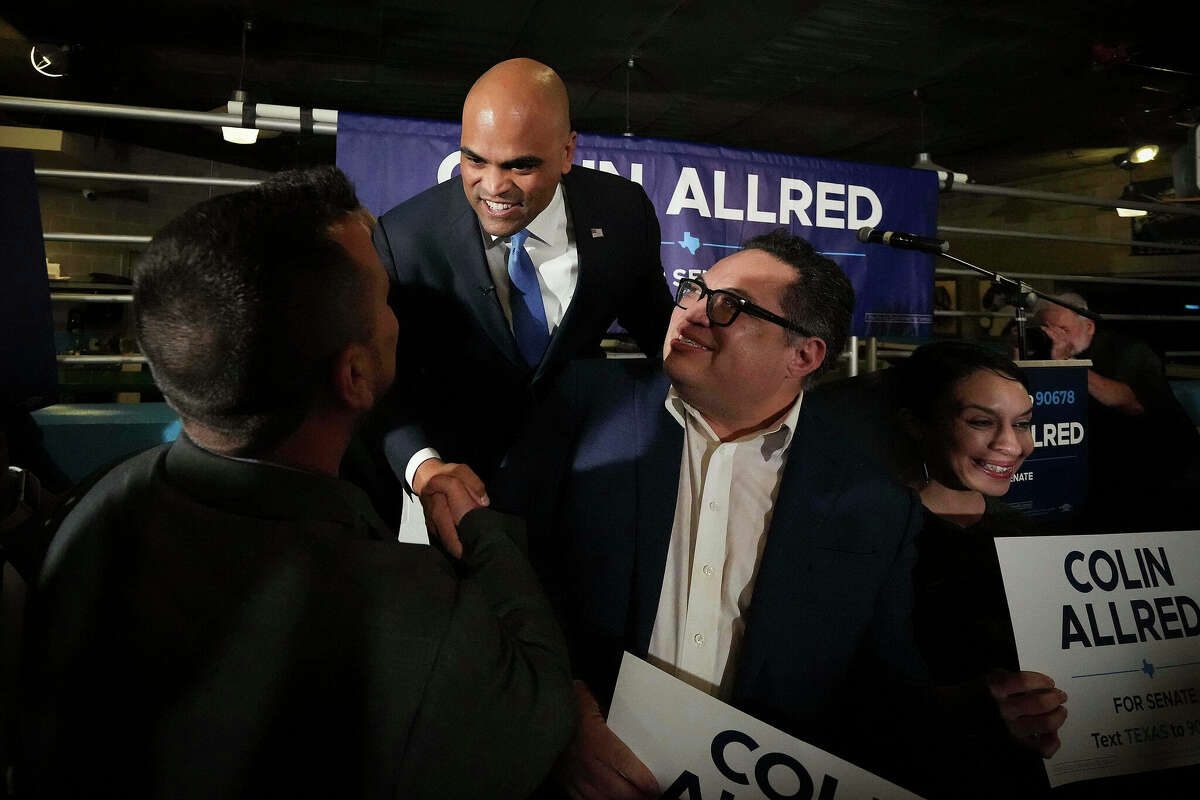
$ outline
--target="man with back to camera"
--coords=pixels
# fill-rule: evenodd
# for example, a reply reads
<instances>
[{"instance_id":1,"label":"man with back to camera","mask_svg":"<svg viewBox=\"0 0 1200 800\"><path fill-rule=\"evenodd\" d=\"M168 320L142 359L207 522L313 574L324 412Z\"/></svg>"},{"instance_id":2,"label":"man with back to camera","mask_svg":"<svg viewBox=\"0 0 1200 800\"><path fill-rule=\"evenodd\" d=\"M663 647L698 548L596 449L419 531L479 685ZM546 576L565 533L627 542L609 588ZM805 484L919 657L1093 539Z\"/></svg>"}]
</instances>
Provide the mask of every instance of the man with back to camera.
<instances>
[{"instance_id":1,"label":"man with back to camera","mask_svg":"<svg viewBox=\"0 0 1200 800\"><path fill-rule=\"evenodd\" d=\"M540 781L574 726L569 672L561 635L530 568L509 534L511 518L450 502L463 543L456 563L430 547L398 543L357 488L335 477L355 425L392 383L398 325L387 303L388 281L371 244L370 219L339 170L325 168L279 175L257 188L211 199L187 211L158 234L134 278L134 310L139 340L159 387L184 424L180 439L136 456L111 471L83 497L55 536L31 604L21 786L29 795L203 797L283 796L430 797L523 797Z\"/></svg>"},{"instance_id":2,"label":"man with back to camera","mask_svg":"<svg viewBox=\"0 0 1200 800\"><path fill-rule=\"evenodd\" d=\"M493 484L493 505L529 514L535 562L563 617L577 672L581 726L555 772L572 797L652 797L659 788L650 772L607 727L600 707L611 695L622 650L628 650L733 706L866 767L895 771L896 745L866 739L878 727L911 732L910 705L895 688L926 679L910 630L913 539L922 517L918 499L849 447L839 430L804 401L804 387L846 343L854 291L842 271L803 240L782 230L747 240L742 251L717 262L701 281L681 280L664 348L662 370L620 362L582 362L566 370ZM1057 749L1065 696L1042 674L999 675L989 686L1012 735L1048 755Z\"/></svg>"},{"instance_id":3,"label":"man with back to camera","mask_svg":"<svg viewBox=\"0 0 1200 800\"><path fill-rule=\"evenodd\" d=\"M1090 359L1093 363L1087 374L1089 487L1085 517L1088 527L1127 531L1195 527L1198 521L1186 482L1197 488L1196 466L1200 451L1200 436L1171 389L1158 356L1144 341L1116 332L1057 304L1040 299L1034 309L1033 322L1050 338L1050 359ZM1074 292L1057 296L1063 301L1087 310L1086 299Z\"/></svg>"},{"instance_id":4,"label":"man with back to camera","mask_svg":"<svg viewBox=\"0 0 1200 800\"><path fill-rule=\"evenodd\" d=\"M401 355L402 369L416 368L417 384L395 395L383 447L394 473L416 492L442 528L450 527L426 487L430 475L446 474L482 503L487 501L485 485L519 428L535 396L570 358L601 356L600 342L615 318L647 353L656 357L672 306L660 258L660 231L654 209L640 186L622 178L572 165L576 143L565 85L552 69L528 58L500 62L478 79L464 100L462 121L461 174L397 206L382 217L373 237L396 293L391 301L403 328L419 346Z\"/></svg>"}]
</instances>

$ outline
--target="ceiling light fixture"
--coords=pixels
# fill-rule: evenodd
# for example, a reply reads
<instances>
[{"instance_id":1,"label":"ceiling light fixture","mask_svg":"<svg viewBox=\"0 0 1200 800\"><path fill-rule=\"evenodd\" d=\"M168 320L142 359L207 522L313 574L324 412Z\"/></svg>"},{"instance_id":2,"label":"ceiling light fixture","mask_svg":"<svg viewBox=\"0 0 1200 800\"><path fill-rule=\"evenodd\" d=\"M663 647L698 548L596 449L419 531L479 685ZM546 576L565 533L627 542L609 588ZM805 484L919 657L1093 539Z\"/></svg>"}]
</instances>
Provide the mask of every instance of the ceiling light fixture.
<instances>
[{"instance_id":1,"label":"ceiling light fixture","mask_svg":"<svg viewBox=\"0 0 1200 800\"><path fill-rule=\"evenodd\" d=\"M940 182L966 183L968 180L968 175L964 173L955 172L932 161L930 154L926 152L920 152L912 166L913 169L920 169L938 172Z\"/></svg>"},{"instance_id":2,"label":"ceiling light fixture","mask_svg":"<svg viewBox=\"0 0 1200 800\"><path fill-rule=\"evenodd\" d=\"M259 132L258 128L250 128L227 126L221 126L222 134L225 141L236 144L254 144L257 140ZM230 113L240 113L242 106L246 103L247 95L242 89L236 89L233 94L232 98L226 106L226 111ZM238 103L238 112L234 111L233 104Z\"/></svg>"},{"instance_id":3,"label":"ceiling light fixture","mask_svg":"<svg viewBox=\"0 0 1200 800\"><path fill-rule=\"evenodd\" d=\"M926 151L926 125L924 95L920 89L914 89L911 94L918 104L920 124L920 135L919 144L920 150L911 168L932 171L938 175L939 189L949 189L953 183L966 183L969 179L968 174L955 172L934 162L929 152Z\"/></svg>"},{"instance_id":4,"label":"ceiling light fixture","mask_svg":"<svg viewBox=\"0 0 1200 800\"><path fill-rule=\"evenodd\" d=\"M69 73L68 65L70 49L69 44L61 47L43 44L31 46L30 57L31 64L36 71L46 77L56 78L65 77Z\"/></svg>"},{"instance_id":5,"label":"ceiling light fixture","mask_svg":"<svg viewBox=\"0 0 1200 800\"><path fill-rule=\"evenodd\" d=\"M1159 145L1142 143L1135 145L1128 150L1115 156L1113 160L1114 164L1128 173L1127 184L1118 201L1157 202L1157 198L1144 195L1135 188L1132 178L1134 170L1140 165L1153 160L1159 153ZM1117 207L1116 212L1122 218L1144 217L1149 213L1148 210Z\"/></svg>"},{"instance_id":6,"label":"ceiling light fixture","mask_svg":"<svg viewBox=\"0 0 1200 800\"><path fill-rule=\"evenodd\" d=\"M626 63L625 82L625 129L623 135L625 137L633 137L634 135L631 127L630 118L630 77L635 65L635 61L631 54Z\"/></svg>"},{"instance_id":7,"label":"ceiling light fixture","mask_svg":"<svg viewBox=\"0 0 1200 800\"><path fill-rule=\"evenodd\" d=\"M1149 144L1142 145L1134 149L1130 156L1130 160L1136 164L1145 163L1153 159L1158 155L1159 149L1158 145Z\"/></svg>"},{"instance_id":8,"label":"ceiling light fixture","mask_svg":"<svg viewBox=\"0 0 1200 800\"><path fill-rule=\"evenodd\" d=\"M1127 151L1120 153L1114 157L1113 162L1117 167L1124 169L1130 169L1135 165L1146 163L1156 158L1159 152L1159 146L1154 144L1143 144L1134 147Z\"/></svg>"},{"instance_id":9,"label":"ceiling light fixture","mask_svg":"<svg viewBox=\"0 0 1200 800\"><path fill-rule=\"evenodd\" d=\"M240 69L237 87L233 93L230 103L238 103L240 107L244 109L247 104L247 94L242 88L245 71L246 59L246 43L247 33L253 29L253 22L249 20L244 20L242 28ZM221 126L222 134L225 141L236 144L253 144L257 141L259 132L257 128L247 127ZM232 112L232 108L227 103L227 110ZM243 119L247 116L243 110Z\"/></svg>"}]
</instances>

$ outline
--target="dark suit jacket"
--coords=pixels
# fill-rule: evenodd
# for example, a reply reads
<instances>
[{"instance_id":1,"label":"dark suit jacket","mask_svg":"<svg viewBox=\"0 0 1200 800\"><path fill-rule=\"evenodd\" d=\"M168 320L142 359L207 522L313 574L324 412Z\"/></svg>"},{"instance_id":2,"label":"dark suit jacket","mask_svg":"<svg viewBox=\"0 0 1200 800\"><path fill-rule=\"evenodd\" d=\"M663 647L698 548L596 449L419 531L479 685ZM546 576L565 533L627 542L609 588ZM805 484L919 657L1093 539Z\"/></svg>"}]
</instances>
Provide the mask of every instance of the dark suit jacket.
<instances>
[{"instance_id":1,"label":"dark suit jacket","mask_svg":"<svg viewBox=\"0 0 1200 800\"><path fill-rule=\"evenodd\" d=\"M756 580L732 701L735 706L855 761L863 734L896 703L896 687L926 677L911 634L913 539L922 519L920 502L847 446L805 402L801 409ZM623 362L590 362L573 365L561 377L530 434L517 444L489 491L494 507L530 515L532 556L564 619L576 671L603 700L611 693L622 648L646 656L656 615L675 509L684 431L663 405L669 384L661 371Z\"/></svg>"},{"instance_id":2,"label":"dark suit jacket","mask_svg":"<svg viewBox=\"0 0 1200 800\"><path fill-rule=\"evenodd\" d=\"M430 547L400 544L378 519L363 494L345 481L214 455L183 439L134 457L108 474L79 502L55 537L30 605L20 785L32 796L214 797L523 797L541 780L573 729L574 710L566 652L552 612L509 531L520 535L520 523L489 511L472 511L458 528L467 550L458 565Z\"/></svg>"},{"instance_id":3,"label":"dark suit jacket","mask_svg":"<svg viewBox=\"0 0 1200 800\"><path fill-rule=\"evenodd\" d=\"M539 389L570 359L602 356L599 343L615 318L652 358L659 358L672 304L661 265L659 222L642 187L619 177L575 166L561 178L581 265L574 295L541 363L535 371L525 365L498 300L486 262L478 222L457 177L432 188L387 212L375 227L375 244L392 280L391 302L401 325L397 384L387 405L390 413L382 423L387 460L400 478L410 457L422 447L436 446L445 460L467 463L486 480L506 450Z\"/></svg>"}]
</instances>

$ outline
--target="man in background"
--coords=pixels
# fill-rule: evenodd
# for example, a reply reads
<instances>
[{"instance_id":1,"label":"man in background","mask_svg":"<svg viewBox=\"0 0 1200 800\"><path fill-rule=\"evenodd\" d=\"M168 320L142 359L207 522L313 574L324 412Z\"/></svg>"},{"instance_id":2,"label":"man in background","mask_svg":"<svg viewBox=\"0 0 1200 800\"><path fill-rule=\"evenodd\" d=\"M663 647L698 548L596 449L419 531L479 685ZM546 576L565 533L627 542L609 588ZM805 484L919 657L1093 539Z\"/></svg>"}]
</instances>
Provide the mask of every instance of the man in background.
<instances>
[{"instance_id":1,"label":"man in background","mask_svg":"<svg viewBox=\"0 0 1200 800\"><path fill-rule=\"evenodd\" d=\"M370 219L339 170L284 173L253 189L212 199L189 210L158 234L134 278L134 310L138 339L160 389L184 425L180 439L132 457L98 481L69 514L53 541L31 599L19 789L31 796L267 797L522 797L539 782L572 730L571 689L562 637L527 563L508 534L509 518L452 501L449 505L461 539L461 559L453 562L431 547L398 543L359 490L336 475L356 423L387 390L393 379L398 325L387 303L388 281L370 240Z\"/></svg>"},{"instance_id":2,"label":"man in background","mask_svg":"<svg viewBox=\"0 0 1200 800\"><path fill-rule=\"evenodd\" d=\"M402 327L401 369L416 379L393 397L383 448L395 475L415 492L444 529L450 527L426 487L430 476L441 473L456 481L481 503L486 502L486 484L540 391L569 359L601 356L600 342L615 319L632 335L644 352L657 357L672 305L660 259L660 230L655 212L641 186L616 176L572 165L577 137L570 124L568 96L562 80L546 64L515 58L492 67L472 87L463 105L460 175L405 202L383 215L373 237L394 289L392 304Z\"/></svg>"},{"instance_id":3,"label":"man in background","mask_svg":"<svg viewBox=\"0 0 1200 800\"><path fill-rule=\"evenodd\" d=\"M1200 486L1196 472L1200 450L1200 436L1171 389L1158 356L1144 341L1119 333L1054 303L1042 300L1035 306L1033 320L1051 340L1051 359L1088 359L1093 362L1087 373L1089 488L1084 520L1089 532L1159 530L1200 525L1191 493ZM1074 292L1057 296L1065 302L1087 310L1087 300Z\"/></svg>"}]
</instances>

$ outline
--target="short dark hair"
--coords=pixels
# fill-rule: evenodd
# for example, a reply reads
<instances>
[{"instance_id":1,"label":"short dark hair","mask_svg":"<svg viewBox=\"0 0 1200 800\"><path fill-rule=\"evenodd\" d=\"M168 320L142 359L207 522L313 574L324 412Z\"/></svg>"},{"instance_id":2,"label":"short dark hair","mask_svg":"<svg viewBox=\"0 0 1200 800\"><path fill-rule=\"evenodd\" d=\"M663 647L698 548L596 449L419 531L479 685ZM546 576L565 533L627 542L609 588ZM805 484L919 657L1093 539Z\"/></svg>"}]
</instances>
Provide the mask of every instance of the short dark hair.
<instances>
[{"instance_id":1,"label":"short dark hair","mask_svg":"<svg viewBox=\"0 0 1200 800\"><path fill-rule=\"evenodd\" d=\"M827 347L823 364L809 376L810 380L831 369L846 346L855 300L853 286L843 271L832 260L818 254L809 242L782 227L770 232L747 239L741 248L760 250L793 267L797 277L785 290L780 300L783 316L795 325L822 339Z\"/></svg>"},{"instance_id":2,"label":"short dark hair","mask_svg":"<svg viewBox=\"0 0 1200 800\"><path fill-rule=\"evenodd\" d=\"M329 235L331 226L361 208L352 186L344 174L332 166L284 172L253 188L203 201L166 225L154 238L134 277L134 314L139 344L168 403L185 422L196 422L234 441L234 454L254 455L266 452L295 430L321 396L331 359L350 342L366 340L372 332L363 304L368 284L350 255Z\"/></svg>"},{"instance_id":3,"label":"short dark hair","mask_svg":"<svg viewBox=\"0 0 1200 800\"><path fill-rule=\"evenodd\" d=\"M934 423L947 409L947 405L953 398L954 387L962 380L980 370L988 370L1001 377L1018 382L1029 392L1029 383L1024 373L1014 362L997 352L972 343L961 341L941 341L919 347L898 369L896 392L897 406L908 411L921 422Z\"/></svg>"}]
</instances>

